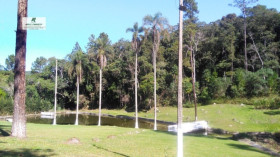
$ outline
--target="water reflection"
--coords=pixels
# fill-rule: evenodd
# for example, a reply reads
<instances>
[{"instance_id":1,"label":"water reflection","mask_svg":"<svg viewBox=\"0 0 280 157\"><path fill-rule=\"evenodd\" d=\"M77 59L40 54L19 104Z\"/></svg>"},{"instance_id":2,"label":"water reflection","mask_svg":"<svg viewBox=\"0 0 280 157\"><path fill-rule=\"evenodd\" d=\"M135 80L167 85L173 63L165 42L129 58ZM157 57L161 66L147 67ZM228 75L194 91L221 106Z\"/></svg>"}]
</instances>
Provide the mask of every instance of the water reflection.
<instances>
[{"instance_id":1,"label":"water reflection","mask_svg":"<svg viewBox=\"0 0 280 157\"><path fill-rule=\"evenodd\" d=\"M123 117L117 117L119 118L106 116L101 118L101 124L103 125L114 126L125 127L134 128L136 122L132 119L128 119ZM98 121L98 116L94 115L90 115L80 114L79 117L79 125L97 125ZM57 115L57 124L62 125L71 125L75 123L75 114L59 114L61 115ZM47 118L43 118L40 116L33 116L31 117L27 117L27 122L30 123L48 124L52 124L53 123L53 119ZM145 120L139 119L139 127L142 128L149 129L153 129L153 122L150 122ZM158 122L158 130L165 131L167 131L167 125Z\"/></svg>"}]
</instances>

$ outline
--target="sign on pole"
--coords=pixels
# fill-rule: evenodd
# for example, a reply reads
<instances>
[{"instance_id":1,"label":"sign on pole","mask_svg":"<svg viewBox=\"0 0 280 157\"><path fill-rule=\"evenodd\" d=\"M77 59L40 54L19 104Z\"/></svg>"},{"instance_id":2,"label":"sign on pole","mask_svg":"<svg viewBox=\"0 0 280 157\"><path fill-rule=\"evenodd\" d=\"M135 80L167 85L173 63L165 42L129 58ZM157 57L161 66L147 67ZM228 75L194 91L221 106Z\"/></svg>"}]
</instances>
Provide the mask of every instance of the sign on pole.
<instances>
[{"instance_id":1,"label":"sign on pole","mask_svg":"<svg viewBox=\"0 0 280 157\"><path fill-rule=\"evenodd\" d=\"M22 29L25 30L46 30L46 18L44 17L23 17L22 22Z\"/></svg>"}]
</instances>

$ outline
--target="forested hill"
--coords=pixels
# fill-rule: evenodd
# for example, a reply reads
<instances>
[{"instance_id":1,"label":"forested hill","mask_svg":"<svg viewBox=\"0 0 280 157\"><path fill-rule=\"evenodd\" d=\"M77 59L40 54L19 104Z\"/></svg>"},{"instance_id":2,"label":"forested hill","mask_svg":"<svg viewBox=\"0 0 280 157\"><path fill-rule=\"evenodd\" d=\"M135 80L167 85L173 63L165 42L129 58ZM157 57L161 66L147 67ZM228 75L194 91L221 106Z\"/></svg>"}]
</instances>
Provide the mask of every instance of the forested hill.
<instances>
[{"instance_id":1,"label":"forested hill","mask_svg":"<svg viewBox=\"0 0 280 157\"><path fill-rule=\"evenodd\" d=\"M193 99L192 79L195 79L195 86L197 98L200 104L207 104L210 100L224 98L244 98L274 96L278 95L280 91L279 65L280 59L280 13L274 9L269 9L261 5L247 9L246 24L246 38L244 38L244 17L233 14L226 15L219 20L208 24L202 22L185 13L184 30L184 59L183 63L184 77L183 82L184 102L185 106L191 106ZM82 49L77 42L72 51L63 59L58 61L58 103L60 108L75 109L77 78L81 78L80 83L80 108L97 108L99 99L99 70L102 64L103 73L102 108L125 108L129 110L134 109L134 102L135 54L136 50L131 41L120 40L112 45L106 32L99 35L90 35L86 49ZM164 106L177 106L178 38L177 26L167 26L166 24L161 31L156 63L157 73L157 104ZM55 58L38 57L32 65L32 72L26 76L26 98L27 112L46 110L53 108L54 100ZM144 25L144 30L137 39L138 47L138 100L140 109L150 109L153 105L153 48L156 48L154 38L154 31L150 25ZM0 113L12 112L13 82L14 55L10 55L6 61L6 67L2 66L0 74ZM272 100L272 105L267 107L272 108L277 107L276 100ZM247 58L244 54L246 45ZM136 30L132 28L127 31Z\"/></svg>"}]
</instances>

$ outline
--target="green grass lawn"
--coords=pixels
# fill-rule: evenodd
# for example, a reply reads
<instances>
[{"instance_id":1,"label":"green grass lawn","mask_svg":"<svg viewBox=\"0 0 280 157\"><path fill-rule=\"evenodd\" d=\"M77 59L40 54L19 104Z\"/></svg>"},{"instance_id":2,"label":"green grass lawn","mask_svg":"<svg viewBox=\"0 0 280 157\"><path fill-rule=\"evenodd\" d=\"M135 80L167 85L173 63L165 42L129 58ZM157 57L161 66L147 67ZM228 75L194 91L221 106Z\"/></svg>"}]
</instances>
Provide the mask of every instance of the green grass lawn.
<instances>
[{"instance_id":1,"label":"green grass lawn","mask_svg":"<svg viewBox=\"0 0 280 157\"><path fill-rule=\"evenodd\" d=\"M210 127L216 128L220 128L232 132L280 132L280 110L256 110L251 106L245 106L225 104L218 104L212 105L202 106L198 107L198 120L205 120L209 122ZM176 122L177 120L177 108L173 107L159 107L158 120L163 120L167 121ZM183 121L194 121L194 108L184 108L183 113L184 116ZM117 115L123 115L134 116L134 112L127 112L123 110L102 110L102 113L106 114ZM153 119L155 111L151 110L147 112L140 112L139 117L149 118ZM94 110L93 112L98 113L98 110Z\"/></svg>"},{"instance_id":2,"label":"green grass lawn","mask_svg":"<svg viewBox=\"0 0 280 157\"><path fill-rule=\"evenodd\" d=\"M57 126L38 124L27 124L27 139L18 139L8 136L11 128L11 123L0 121L0 157L29 156L41 157L46 156L56 156L79 157L145 157L172 157L176 156L176 136L165 132L160 132L151 130L127 128L104 126L100 127L96 126L57 125ZM208 136L199 136L189 135L184 137L184 156L199 157L211 156L216 157L261 157L270 156L254 148L236 141L231 140L227 138L223 138ZM73 137L80 139L81 144L67 144L67 140Z\"/></svg>"}]
</instances>

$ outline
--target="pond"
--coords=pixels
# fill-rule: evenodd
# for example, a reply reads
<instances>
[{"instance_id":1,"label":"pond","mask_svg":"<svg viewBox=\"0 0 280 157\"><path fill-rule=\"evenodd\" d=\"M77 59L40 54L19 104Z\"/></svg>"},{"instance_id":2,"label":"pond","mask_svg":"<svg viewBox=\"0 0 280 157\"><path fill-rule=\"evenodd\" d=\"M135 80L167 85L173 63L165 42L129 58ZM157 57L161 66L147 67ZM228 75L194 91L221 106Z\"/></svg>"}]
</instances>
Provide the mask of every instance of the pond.
<instances>
[{"instance_id":1,"label":"pond","mask_svg":"<svg viewBox=\"0 0 280 157\"><path fill-rule=\"evenodd\" d=\"M125 116L103 116L101 119L101 125L124 127L133 128L135 127L135 121L133 118ZM97 115L89 114L79 114L79 125L97 125L98 121L98 117ZM58 114L57 117L57 124L60 125L74 125L76 116L75 114ZM54 119L50 118L46 118L42 117L39 115L36 116L33 116L27 117L27 122L30 123L48 124L52 124ZM139 126L139 128L149 129L153 129L154 125L154 123L148 120L138 118ZM168 129L168 124L158 122L158 130L163 131L167 131Z\"/></svg>"}]
</instances>

